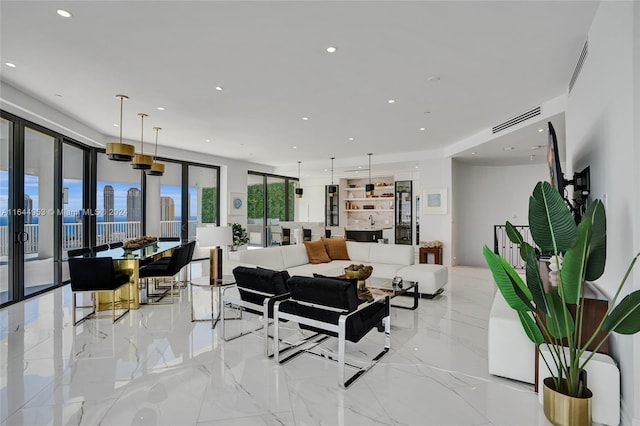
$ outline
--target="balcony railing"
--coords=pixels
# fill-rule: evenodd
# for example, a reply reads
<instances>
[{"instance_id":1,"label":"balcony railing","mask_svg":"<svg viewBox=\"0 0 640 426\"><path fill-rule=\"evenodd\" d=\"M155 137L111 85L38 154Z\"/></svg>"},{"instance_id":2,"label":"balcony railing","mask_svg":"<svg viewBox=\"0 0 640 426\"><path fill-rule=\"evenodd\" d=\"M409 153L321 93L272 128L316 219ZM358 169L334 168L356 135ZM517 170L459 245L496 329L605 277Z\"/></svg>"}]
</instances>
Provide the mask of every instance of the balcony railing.
<instances>
[{"instance_id":1,"label":"balcony railing","mask_svg":"<svg viewBox=\"0 0 640 426\"><path fill-rule=\"evenodd\" d=\"M97 222L96 244L103 244L124 241L141 236L141 222L135 221L128 222ZM63 237L62 246L64 251L71 249L80 248L84 246L83 235L83 223L64 223L62 235ZM29 239L24 243L24 254L38 253L39 237L39 228L38 224L25 224L25 232L29 235ZM181 237L181 221L161 221L160 225L161 229L160 237ZM0 226L0 257L8 256L8 252L9 244L13 241L9 237L8 226ZM195 237L196 228L198 223L197 221L189 221L188 225L189 237Z\"/></svg>"},{"instance_id":2,"label":"balcony railing","mask_svg":"<svg viewBox=\"0 0 640 426\"><path fill-rule=\"evenodd\" d=\"M494 252L498 254L507 260L511 266L517 269L524 269L527 263L521 258L518 246L511 242L508 237L506 231L506 227L503 225L494 225ZM530 233L529 226L514 226L521 234L525 242L526 242L536 247L535 243L534 243Z\"/></svg>"}]
</instances>

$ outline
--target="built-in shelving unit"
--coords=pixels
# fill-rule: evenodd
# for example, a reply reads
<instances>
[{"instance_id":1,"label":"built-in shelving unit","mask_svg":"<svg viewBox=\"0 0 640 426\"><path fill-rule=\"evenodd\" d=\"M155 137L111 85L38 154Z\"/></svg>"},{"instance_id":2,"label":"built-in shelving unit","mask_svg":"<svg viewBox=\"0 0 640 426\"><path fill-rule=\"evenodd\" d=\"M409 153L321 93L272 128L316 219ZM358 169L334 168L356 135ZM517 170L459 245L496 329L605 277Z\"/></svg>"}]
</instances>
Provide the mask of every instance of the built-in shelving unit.
<instances>
[{"instance_id":1,"label":"built-in shelving unit","mask_svg":"<svg viewBox=\"0 0 640 426\"><path fill-rule=\"evenodd\" d=\"M349 179L341 185L342 195L340 204L342 210L346 215L345 225L348 226L356 227L368 224L372 220L368 217L372 215L376 226L393 226L395 206L395 189L393 177L387 176L385 177L377 177L374 183L375 184L372 196L366 196L365 184L368 184L368 179Z\"/></svg>"}]
</instances>

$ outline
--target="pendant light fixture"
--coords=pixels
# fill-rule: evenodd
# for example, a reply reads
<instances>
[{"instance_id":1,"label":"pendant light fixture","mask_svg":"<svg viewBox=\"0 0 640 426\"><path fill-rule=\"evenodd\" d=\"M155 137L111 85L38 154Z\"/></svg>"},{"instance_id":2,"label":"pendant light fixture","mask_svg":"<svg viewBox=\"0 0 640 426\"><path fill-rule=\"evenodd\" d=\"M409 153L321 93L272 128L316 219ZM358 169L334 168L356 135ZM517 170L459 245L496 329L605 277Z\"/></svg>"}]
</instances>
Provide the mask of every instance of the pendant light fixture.
<instances>
[{"instance_id":1,"label":"pendant light fixture","mask_svg":"<svg viewBox=\"0 0 640 426\"><path fill-rule=\"evenodd\" d=\"M147 175L152 176L163 176L165 169L165 164L157 162L157 156L158 136L159 130L163 129L159 127L152 127L156 131L155 142L155 150L153 159L153 163L150 170L147 171Z\"/></svg>"},{"instance_id":2,"label":"pendant light fixture","mask_svg":"<svg viewBox=\"0 0 640 426\"><path fill-rule=\"evenodd\" d=\"M145 113L139 113L137 114L141 119L141 153L135 155L131 164L132 168L138 170L147 170L151 169L153 162L153 157L144 154L144 118L149 116Z\"/></svg>"},{"instance_id":3,"label":"pendant light fixture","mask_svg":"<svg viewBox=\"0 0 640 426\"><path fill-rule=\"evenodd\" d=\"M368 160L369 164L369 183L365 185L365 190L366 196L371 197L369 196L373 196L374 186L371 182L371 160L372 152L367 154L369 158Z\"/></svg>"},{"instance_id":4,"label":"pendant light fixture","mask_svg":"<svg viewBox=\"0 0 640 426\"><path fill-rule=\"evenodd\" d=\"M336 195L337 191L337 185L334 185L334 161L335 157L331 157L331 185L329 185L328 189L328 193L329 197L333 197Z\"/></svg>"},{"instance_id":5,"label":"pendant light fixture","mask_svg":"<svg viewBox=\"0 0 640 426\"><path fill-rule=\"evenodd\" d=\"M124 99L128 99L128 96L124 95L117 95L115 97L120 99L120 112L119 135L119 143L115 142L107 143L106 152L108 160L119 161L131 161L135 153L135 146L128 144L123 144L122 139L123 108Z\"/></svg>"},{"instance_id":6,"label":"pendant light fixture","mask_svg":"<svg viewBox=\"0 0 640 426\"><path fill-rule=\"evenodd\" d=\"M303 189L304 188L300 187L300 167L301 161L298 161L298 185L295 189L295 194L297 198L302 198L303 196Z\"/></svg>"}]
</instances>

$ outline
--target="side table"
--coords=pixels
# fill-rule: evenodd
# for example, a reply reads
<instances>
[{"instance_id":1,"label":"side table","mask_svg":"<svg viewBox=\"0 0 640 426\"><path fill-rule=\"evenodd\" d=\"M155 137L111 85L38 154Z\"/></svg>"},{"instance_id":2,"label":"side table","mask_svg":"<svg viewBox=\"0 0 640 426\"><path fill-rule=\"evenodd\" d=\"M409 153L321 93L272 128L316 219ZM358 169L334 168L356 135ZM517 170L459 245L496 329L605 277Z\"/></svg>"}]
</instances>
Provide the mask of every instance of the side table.
<instances>
[{"instance_id":1,"label":"side table","mask_svg":"<svg viewBox=\"0 0 640 426\"><path fill-rule=\"evenodd\" d=\"M428 255L431 254L434 256L434 264L442 265L442 247L431 248L419 247L419 262L424 264L428 263Z\"/></svg>"},{"instance_id":2,"label":"side table","mask_svg":"<svg viewBox=\"0 0 640 426\"><path fill-rule=\"evenodd\" d=\"M225 276L221 279L215 279L212 281L208 275L196 278L192 278L190 288L191 310L191 322L211 321L211 329L215 328L220 319L223 308L221 293L221 289L224 287L231 286L236 284L234 276ZM203 318L199 319L195 318L194 309L193 286L203 288L208 288L210 291L211 313L211 318ZM217 317L214 307L214 288L217 292L218 304Z\"/></svg>"}]
</instances>

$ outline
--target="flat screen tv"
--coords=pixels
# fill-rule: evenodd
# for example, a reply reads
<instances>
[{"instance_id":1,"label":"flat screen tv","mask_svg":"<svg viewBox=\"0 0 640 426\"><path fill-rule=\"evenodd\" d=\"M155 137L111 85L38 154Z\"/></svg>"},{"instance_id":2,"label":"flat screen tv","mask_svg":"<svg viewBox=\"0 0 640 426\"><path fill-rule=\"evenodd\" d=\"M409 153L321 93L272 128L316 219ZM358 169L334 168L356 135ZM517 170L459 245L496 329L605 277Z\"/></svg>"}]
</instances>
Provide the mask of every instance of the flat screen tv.
<instances>
[{"instance_id":1,"label":"flat screen tv","mask_svg":"<svg viewBox=\"0 0 640 426\"><path fill-rule=\"evenodd\" d=\"M564 197L565 184L566 184L561 167L557 139L554 128L551 122L548 122L548 143L547 156L550 174L550 182L552 186L558 190L560 194Z\"/></svg>"}]
</instances>

